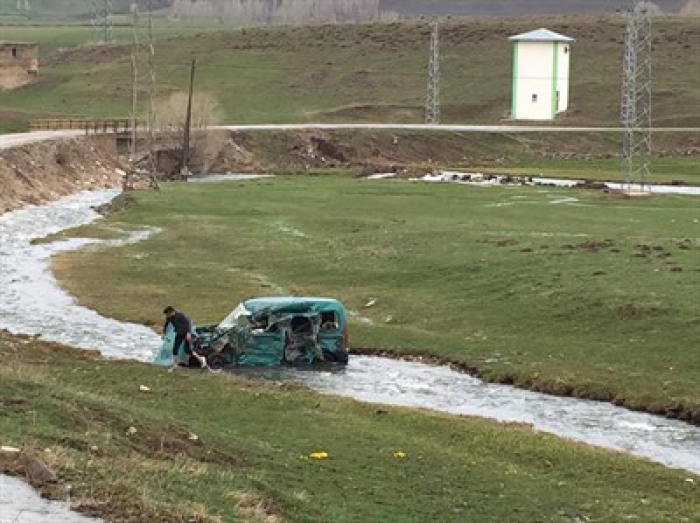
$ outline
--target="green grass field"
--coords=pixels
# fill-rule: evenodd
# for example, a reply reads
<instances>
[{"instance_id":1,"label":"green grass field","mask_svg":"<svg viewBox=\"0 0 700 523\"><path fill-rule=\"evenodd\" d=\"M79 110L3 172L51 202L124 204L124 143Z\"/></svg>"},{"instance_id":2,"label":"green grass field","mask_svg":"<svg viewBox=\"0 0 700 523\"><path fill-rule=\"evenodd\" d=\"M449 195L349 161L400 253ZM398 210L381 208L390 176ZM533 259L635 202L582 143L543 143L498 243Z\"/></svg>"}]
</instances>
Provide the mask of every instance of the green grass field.
<instances>
[{"instance_id":1,"label":"green grass field","mask_svg":"<svg viewBox=\"0 0 700 523\"><path fill-rule=\"evenodd\" d=\"M216 24L194 26L159 21L156 28L159 85L162 96L185 88L190 57L199 62L197 89L213 94L221 103L221 121L242 123L324 121L366 121L421 122L423 115L429 30L426 24L412 23L354 26L280 27L215 31ZM570 17L465 19L446 22L443 28L442 109L444 122L493 123L508 118L511 81L511 59L507 37L543 24L577 38L573 51L571 109L561 120L561 124L614 125L618 122L623 29L622 18ZM71 26L2 27L0 38L39 41L42 45L42 72L38 83L0 96L0 111L21 111L27 116L46 115L126 116L131 101L128 28L116 28L119 45L60 52L56 49L79 46L90 40L90 28ZM666 17L655 20L654 117L656 126L699 125L700 92L695 74L700 68L700 56L691 49L700 28L700 19Z\"/></svg>"},{"instance_id":2,"label":"green grass field","mask_svg":"<svg viewBox=\"0 0 700 523\"><path fill-rule=\"evenodd\" d=\"M520 522L545 521L693 521L700 510L699 477L609 451L599 450L529 430L525 427L407 409L373 406L315 393L299 386L247 381L234 376L183 372L169 374L158 368L132 362L106 361L84 353L0 334L0 432L3 444L24 449L20 459L0 451L0 471L27 472L38 459L51 467L60 479L59 484L44 485L45 492L60 491L67 482L72 488L72 502L79 510L117 522L346 522L369 521L402 522L447 521ZM311 453L321 451L330 454L327 460L313 460ZM402 459L393 456L400 450L407 455ZM143 384L150 392L138 391Z\"/></svg>"},{"instance_id":3,"label":"green grass field","mask_svg":"<svg viewBox=\"0 0 700 523\"><path fill-rule=\"evenodd\" d=\"M390 349L400 354L427 353L475 366L486 379L510 382L533 389L615 401L700 422L700 400L697 383L700 361L695 347L700 309L700 215L695 197L628 198L587 191L508 187L479 188L394 181L380 182L344 178L283 177L267 181L201 186L182 184L168 185L159 193L137 192L128 208L89 228L89 234L103 234L115 227L161 226L164 232L135 246L60 255L53 265L60 281L80 302L114 318L156 325L165 302L171 302L189 312L199 324L220 320L236 302L251 296L284 294L336 296L373 323L352 325L352 346ZM371 298L378 301L372 308L363 307Z\"/></svg>"}]
</instances>

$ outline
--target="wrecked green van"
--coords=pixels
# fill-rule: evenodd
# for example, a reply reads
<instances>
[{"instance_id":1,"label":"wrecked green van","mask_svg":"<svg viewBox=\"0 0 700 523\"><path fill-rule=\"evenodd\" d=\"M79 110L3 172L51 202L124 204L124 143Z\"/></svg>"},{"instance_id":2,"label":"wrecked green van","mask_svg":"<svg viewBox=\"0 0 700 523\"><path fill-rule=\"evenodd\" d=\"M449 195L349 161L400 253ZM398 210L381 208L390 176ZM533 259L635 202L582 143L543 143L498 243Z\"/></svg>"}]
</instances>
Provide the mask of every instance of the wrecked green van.
<instances>
[{"instance_id":1,"label":"wrecked green van","mask_svg":"<svg viewBox=\"0 0 700 523\"><path fill-rule=\"evenodd\" d=\"M310 297L278 297L250 299L241 303L219 324L196 328L195 350L206 357L210 368L216 369L228 366L244 366L251 365L264 366L285 364L292 365L308 365L318 363L333 363L346 364L348 360L348 336L346 311L342 303L334 299Z\"/></svg>"}]
</instances>

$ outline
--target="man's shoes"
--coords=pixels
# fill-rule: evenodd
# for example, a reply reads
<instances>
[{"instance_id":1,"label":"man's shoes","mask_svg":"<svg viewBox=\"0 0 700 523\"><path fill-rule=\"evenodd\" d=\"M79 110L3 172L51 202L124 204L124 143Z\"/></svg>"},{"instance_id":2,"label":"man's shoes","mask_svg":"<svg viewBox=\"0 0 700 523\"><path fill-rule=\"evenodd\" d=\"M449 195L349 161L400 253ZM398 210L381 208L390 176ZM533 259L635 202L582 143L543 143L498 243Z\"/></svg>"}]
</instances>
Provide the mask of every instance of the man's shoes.
<instances>
[{"instance_id":1,"label":"man's shoes","mask_svg":"<svg viewBox=\"0 0 700 523\"><path fill-rule=\"evenodd\" d=\"M169 367L168 372L170 373L174 372L177 368L177 366L173 366L175 365Z\"/></svg>"}]
</instances>

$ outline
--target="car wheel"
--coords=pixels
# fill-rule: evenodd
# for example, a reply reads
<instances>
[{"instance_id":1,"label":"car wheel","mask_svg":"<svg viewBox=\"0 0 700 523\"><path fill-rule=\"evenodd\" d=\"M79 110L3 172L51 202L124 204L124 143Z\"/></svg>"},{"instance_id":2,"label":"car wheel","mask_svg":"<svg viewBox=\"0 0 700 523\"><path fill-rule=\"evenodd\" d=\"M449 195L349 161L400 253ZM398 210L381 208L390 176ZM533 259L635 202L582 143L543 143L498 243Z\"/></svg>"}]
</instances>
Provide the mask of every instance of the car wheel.
<instances>
[{"instance_id":1,"label":"car wheel","mask_svg":"<svg viewBox=\"0 0 700 523\"><path fill-rule=\"evenodd\" d=\"M213 354L207 357L207 362L210 369L215 370L219 370L224 368L226 364L226 358L221 354Z\"/></svg>"},{"instance_id":2,"label":"car wheel","mask_svg":"<svg viewBox=\"0 0 700 523\"><path fill-rule=\"evenodd\" d=\"M324 352L324 358L326 362L333 363L348 364L348 353L341 351L336 352Z\"/></svg>"}]
</instances>

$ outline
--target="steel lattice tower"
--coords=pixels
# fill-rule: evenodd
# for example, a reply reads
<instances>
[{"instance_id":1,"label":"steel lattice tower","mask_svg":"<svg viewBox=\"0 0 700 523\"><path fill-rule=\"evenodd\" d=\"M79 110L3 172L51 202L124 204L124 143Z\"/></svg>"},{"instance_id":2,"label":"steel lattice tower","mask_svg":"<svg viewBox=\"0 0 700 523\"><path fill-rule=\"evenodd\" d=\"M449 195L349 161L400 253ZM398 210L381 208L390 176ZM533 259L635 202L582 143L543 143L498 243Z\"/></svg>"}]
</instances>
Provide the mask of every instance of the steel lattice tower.
<instances>
[{"instance_id":1,"label":"steel lattice tower","mask_svg":"<svg viewBox=\"0 0 700 523\"><path fill-rule=\"evenodd\" d=\"M132 45L131 56L132 90L130 156L130 166L124 181L124 189L132 189L132 178L143 176L147 177L150 187L158 189L157 172L157 143L156 100L157 94L154 35L151 8L151 0L147 2L146 35L142 34L144 27L138 2L132 2ZM138 140L139 128L145 123L145 154L138 151ZM146 116L144 123L139 117L140 111L140 102L142 92L147 95Z\"/></svg>"},{"instance_id":2,"label":"steel lattice tower","mask_svg":"<svg viewBox=\"0 0 700 523\"><path fill-rule=\"evenodd\" d=\"M132 11L132 40L131 61L132 83L132 104L130 118L131 132L130 155L130 162L136 161L137 151L138 126L139 118L138 109L139 98L141 87L140 85L141 81L139 60L141 44L141 35L140 37L141 25L140 14L138 2L134 2L131 7Z\"/></svg>"},{"instance_id":3,"label":"steel lattice tower","mask_svg":"<svg viewBox=\"0 0 700 523\"><path fill-rule=\"evenodd\" d=\"M147 121L148 136L149 170L150 175L149 179L151 187L158 189L157 175L156 146L157 132L156 128L157 122L156 104L157 94L157 79L155 57L155 48L152 11L152 0L148 0L147 8L148 8L147 30L148 40L148 62L147 60L149 95Z\"/></svg>"},{"instance_id":4,"label":"steel lattice tower","mask_svg":"<svg viewBox=\"0 0 700 523\"><path fill-rule=\"evenodd\" d=\"M623 151L626 191L632 191L633 187L638 186L643 190L646 188L651 171L651 156L652 128L651 110L652 76L652 27L648 1L635 1L634 7L627 16L622 94L621 122L625 129L623 144Z\"/></svg>"},{"instance_id":5,"label":"steel lattice tower","mask_svg":"<svg viewBox=\"0 0 700 523\"><path fill-rule=\"evenodd\" d=\"M32 18L31 17L31 11L30 0L17 0L16 6L16 10L22 14L28 19Z\"/></svg>"},{"instance_id":6,"label":"steel lattice tower","mask_svg":"<svg viewBox=\"0 0 700 523\"><path fill-rule=\"evenodd\" d=\"M95 41L104 43L113 41L113 26L111 18L112 10L112 4L111 0L93 0L93 13L92 24L95 37Z\"/></svg>"},{"instance_id":7,"label":"steel lattice tower","mask_svg":"<svg viewBox=\"0 0 700 523\"><path fill-rule=\"evenodd\" d=\"M428 82L425 113L425 121L429 124L437 124L440 120L440 44L439 21L433 21L431 25L432 29L431 35L428 72Z\"/></svg>"}]
</instances>

